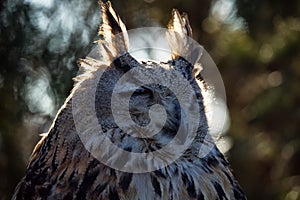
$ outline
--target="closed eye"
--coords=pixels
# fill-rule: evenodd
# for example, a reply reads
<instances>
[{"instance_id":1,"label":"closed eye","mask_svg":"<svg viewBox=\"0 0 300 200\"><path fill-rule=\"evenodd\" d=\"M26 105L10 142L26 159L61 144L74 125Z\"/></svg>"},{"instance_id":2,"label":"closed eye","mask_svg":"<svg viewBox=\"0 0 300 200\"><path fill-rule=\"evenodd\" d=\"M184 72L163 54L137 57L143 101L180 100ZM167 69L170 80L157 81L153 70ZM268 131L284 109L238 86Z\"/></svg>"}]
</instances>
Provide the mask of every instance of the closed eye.
<instances>
[{"instance_id":1,"label":"closed eye","mask_svg":"<svg viewBox=\"0 0 300 200\"><path fill-rule=\"evenodd\" d=\"M147 89L141 87L137 89L134 91L134 94L139 95L147 94L148 93Z\"/></svg>"},{"instance_id":2,"label":"closed eye","mask_svg":"<svg viewBox=\"0 0 300 200\"><path fill-rule=\"evenodd\" d=\"M130 90L132 91L123 91L118 93L119 95L128 96L128 95L133 97L140 96L144 96L149 95L147 96L151 95L152 97L152 92L151 90L146 88L142 86L140 87L139 88L134 90L135 91Z\"/></svg>"},{"instance_id":3,"label":"closed eye","mask_svg":"<svg viewBox=\"0 0 300 200\"><path fill-rule=\"evenodd\" d=\"M134 91L133 95L149 95L151 98L153 95L153 93L151 89L145 86L142 86L140 87Z\"/></svg>"}]
</instances>

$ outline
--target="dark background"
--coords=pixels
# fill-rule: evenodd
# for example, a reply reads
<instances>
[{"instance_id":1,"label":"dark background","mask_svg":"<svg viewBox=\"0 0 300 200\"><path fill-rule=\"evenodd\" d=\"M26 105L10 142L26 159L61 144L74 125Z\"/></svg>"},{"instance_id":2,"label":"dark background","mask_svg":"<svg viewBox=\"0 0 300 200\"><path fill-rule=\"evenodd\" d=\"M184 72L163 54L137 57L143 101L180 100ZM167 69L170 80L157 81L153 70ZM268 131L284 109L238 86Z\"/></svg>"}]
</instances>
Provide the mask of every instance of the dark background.
<instances>
[{"instance_id":1,"label":"dark background","mask_svg":"<svg viewBox=\"0 0 300 200\"><path fill-rule=\"evenodd\" d=\"M218 66L223 78L227 94L227 102L231 119L231 125L226 137L231 141L231 149L227 152L227 156L232 165L235 175L244 189L249 199L278 199L293 200L300 199L300 51L300 0L285 1L275 0L218 0L212 1L180 0L134 0L116 1L111 1L116 10L122 17L129 29L145 26L166 26L171 14L172 7L189 14L195 38L210 54ZM9 199L15 186L23 174L31 152L39 138L39 134L47 131L57 111L72 88L72 78L76 75L78 68L75 61L86 56L96 35L100 19L97 1L71 0L5 0L0 2L0 171L0 199Z\"/></svg>"}]
</instances>

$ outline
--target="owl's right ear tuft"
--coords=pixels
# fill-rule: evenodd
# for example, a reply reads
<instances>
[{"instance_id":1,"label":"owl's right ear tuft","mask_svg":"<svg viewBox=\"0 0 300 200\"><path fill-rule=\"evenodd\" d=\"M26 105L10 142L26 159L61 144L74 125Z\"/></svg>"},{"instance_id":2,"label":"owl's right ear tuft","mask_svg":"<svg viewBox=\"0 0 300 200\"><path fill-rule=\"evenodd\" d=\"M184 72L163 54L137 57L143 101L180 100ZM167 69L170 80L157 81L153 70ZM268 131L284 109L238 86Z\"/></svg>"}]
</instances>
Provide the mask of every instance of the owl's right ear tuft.
<instances>
[{"instance_id":1,"label":"owl's right ear tuft","mask_svg":"<svg viewBox=\"0 0 300 200\"><path fill-rule=\"evenodd\" d=\"M188 15L185 13L181 14L181 16L177 9L173 9L172 13L172 17L168 25L167 38L168 42L172 55L172 59L178 59L183 58L189 62L193 67L198 63L199 63L203 52L203 47L195 44L192 39L192 29L189 22Z\"/></svg>"},{"instance_id":2,"label":"owl's right ear tuft","mask_svg":"<svg viewBox=\"0 0 300 200\"><path fill-rule=\"evenodd\" d=\"M119 16L114 10L111 5L110 1L109 1L105 3L101 1L99 3L101 11L102 24L101 25L99 29L98 36L103 39L98 40L99 48L99 54L100 52L102 58L106 59L106 61L111 61L115 58L127 52L128 52L129 45L129 41L126 27L125 25Z\"/></svg>"},{"instance_id":3,"label":"owl's right ear tuft","mask_svg":"<svg viewBox=\"0 0 300 200\"><path fill-rule=\"evenodd\" d=\"M184 49L188 49L189 45L189 37L192 37L192 31L187 14L185 13L181 14L181 16L177 9L173 9L172 12L172 17L168 25L168 30L167 37L170 48L172 53L172 57L173 59L177 58Z\"/></svg>"},{"instance_id":4,"label":"owl's right ear tuft","mask_svg":"<svg viewBox=\"0 0 300 200\"><path fill-rule=\"evenodd\" d=\"M174 31L180 34L181 35L186 35L190 37L192 37L192 30L189 22L188 15L185 13L184 12L181 16L178 11L179 10L173 9L172 12L172 17L170 21L169 20L168 28L169 30Z\"/></svg>"}]
</instances>

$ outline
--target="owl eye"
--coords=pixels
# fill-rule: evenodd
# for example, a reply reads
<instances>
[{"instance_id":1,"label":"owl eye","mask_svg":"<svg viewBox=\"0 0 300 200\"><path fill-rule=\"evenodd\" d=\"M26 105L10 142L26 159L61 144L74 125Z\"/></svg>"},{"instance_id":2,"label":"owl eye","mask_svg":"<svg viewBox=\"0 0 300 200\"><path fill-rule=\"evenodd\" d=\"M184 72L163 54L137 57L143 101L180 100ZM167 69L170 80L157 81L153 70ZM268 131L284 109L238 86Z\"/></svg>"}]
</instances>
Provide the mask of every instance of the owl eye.
<instances>
[{"instance_id":1,"label":"owl eye","mask_svg":"<svg viewBox=\"0 0 300 200\"><path fill-rule=\"evenodd\" d=\"M134 93L138 95L146 94L148 92L143 88L139 88L135 90Z\"/></svg>"},{"instance_id":2,"label":"owl eye","mask_svg":"<svg viewBox=\"0 0 300 200\"><path fill-rule=\"evenodd\" d=\"M151 98L153 95L152 89L151 91L149 88L143 86L141 87L140 87L134 91L133 95L144 95L142 96L149 95Z\"/></svg>"}]
</instances>

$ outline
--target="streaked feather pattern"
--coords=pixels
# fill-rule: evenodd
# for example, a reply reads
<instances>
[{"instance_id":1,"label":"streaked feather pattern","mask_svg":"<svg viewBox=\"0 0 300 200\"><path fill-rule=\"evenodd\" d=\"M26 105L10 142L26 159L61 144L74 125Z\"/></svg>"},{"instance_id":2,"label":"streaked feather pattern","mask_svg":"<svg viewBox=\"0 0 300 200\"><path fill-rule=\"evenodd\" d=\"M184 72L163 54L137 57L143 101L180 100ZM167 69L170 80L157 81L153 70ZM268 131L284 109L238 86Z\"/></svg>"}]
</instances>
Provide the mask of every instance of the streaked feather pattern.
<instances>
[{"instance_id":1,"label":"streaked feather pattern","mask_svg":"<svg viewBox=\"0 0 300 200\"><path fill-rule=\"evenodd\" d=\"M200 157L197 153L199 144L204 145L203 138L208 133L208 129L201 91L195 80L191 65L178 55L173 54L173 60L167 63L155 63L151 61L146 64L137 61L127 53L129 43L125 25L113 9L110 3L100 3L103 22L98 33L111 43L100 42L100 54L107 54L106 59L111 59L123 52L122 56L116 59L108 68L111 73L108 80L113 80L115 75L121 75L135 66L149 66L156 68L165 65L182 73L198 91L197 103L202 107L201 114L202 115L199 132L189 149L177 160L165 168L146 173L131 173L115 170L103 164L93 157L85 148L76 132L72 111L72 105L73 91L59 111L49 131L36 146L33 152L24 176L16 188L13 199L101 199L105 200L126 199L204 199L208 200L215 199L247 199L231 172L229 164L215 145L206 157ZM144 139L134 139L109 123L109 115L103 125L109 127L106 133L117 145L133 152L146 152L158 149L172 137L174 127L179 123L174 112L178 112L175 101L161 99L162 104L165 103L167 107L167 112L173 113L174 118L168 119L167 124L168 128L159 135L148 140ZM88 81L96 77L96 71L106 67L104 62L87 57L79 62L84 73L76 78L76 88L85 89L79 87L89 87ZM175 48L177 42L185 44L180 39L184 35L192 36L192 31L186 14L180 15L177 10L173 10L173 17L167 28L176 31L179 35L170 47ZM147 104L139 102L141 98L137 95L136 100L133 104L138 112L142 113L144 108ZM145 89L159 94L167 91L160 88L150 87ZM121 33L122 37L118 43L113 42L114 35ZM137 117L137 121L141 120Z\"/></svg>"}]
</instances>

